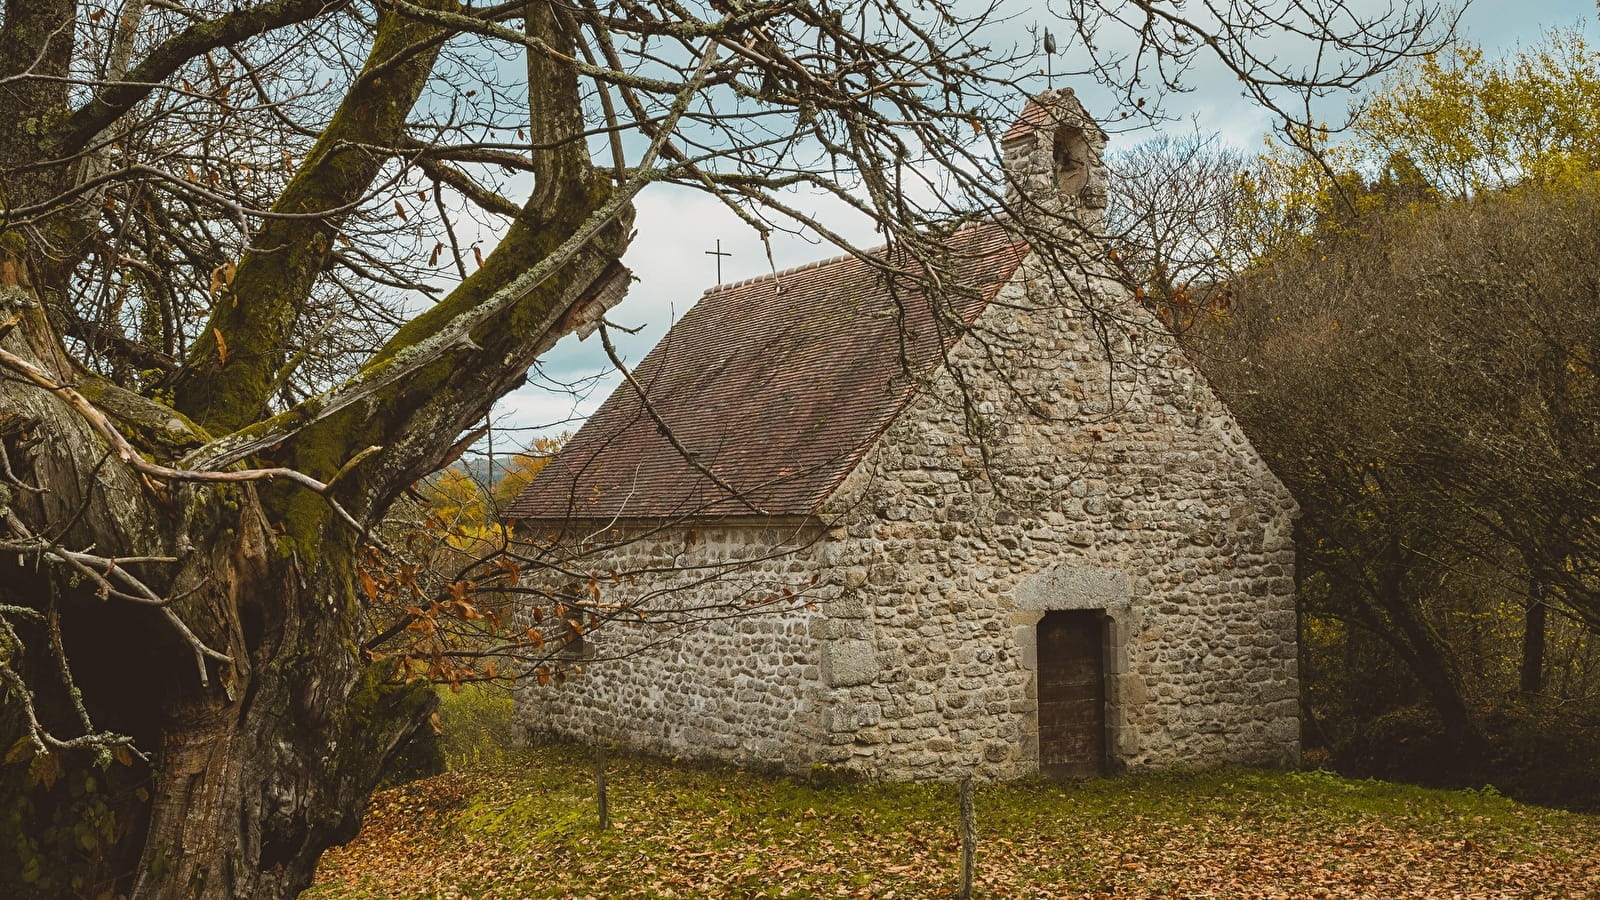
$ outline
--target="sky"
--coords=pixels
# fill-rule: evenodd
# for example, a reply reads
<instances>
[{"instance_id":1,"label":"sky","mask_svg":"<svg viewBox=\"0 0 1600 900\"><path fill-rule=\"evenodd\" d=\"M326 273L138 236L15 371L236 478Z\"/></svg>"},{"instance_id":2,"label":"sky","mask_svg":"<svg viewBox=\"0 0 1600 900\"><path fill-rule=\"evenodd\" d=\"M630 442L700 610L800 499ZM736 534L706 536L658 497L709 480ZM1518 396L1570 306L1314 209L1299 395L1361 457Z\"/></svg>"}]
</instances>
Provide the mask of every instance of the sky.
<instances>
[{"instance_id":1,"label":"sky","mask_svg":"<svg viewBox=\"0 0 1600 900\"><path fill-rule=\"evenodd\" d=\"M626 299L610 312L607 320L638 331L634 334L613 333L620 352L630 366L637 362L706 289L717 283L717 258L709 254L720 241L722 282L733 282L838 254L832 245L798 236L774 236L771 262L757 235L707 195L671 186L651 186L637 197L636 237L624 260L637 278ZM535 437L574 430L620 381L595 336L583 342L569 336L545 356L526 385L499 401L494 410L496 455L529 442ZM1492 57L1538 41L1552 27L1579 27L1592 37L1600 34L1594 0L1474 0L1460 19L1460 33ZM1164 128L1219 134L1223 140L1249 151L1259 149L1272 124L1271 115L1241 96L1239 84L1223 69L1219 67L1196 70L1188 80L1192 92L1165 98L1165 111L1177 120ZM827 215L829 224L864 246L874 245L870 223ZM1076 88L1093 114L1096 110L1093 87L1057 76L1056 85ZM1120 143L1133 144L1157 133L1147 130L1112 137L1112 150ZM1035 23L1018 16L1009 25L1018 40L1027 41L1024 28ZM1352 6L1369 10L1385 8L1389 0L1351 0ZM1330 100L1325 114L1330 118L1341 115L1349 100Z\"/></svg>"}]
</instances>

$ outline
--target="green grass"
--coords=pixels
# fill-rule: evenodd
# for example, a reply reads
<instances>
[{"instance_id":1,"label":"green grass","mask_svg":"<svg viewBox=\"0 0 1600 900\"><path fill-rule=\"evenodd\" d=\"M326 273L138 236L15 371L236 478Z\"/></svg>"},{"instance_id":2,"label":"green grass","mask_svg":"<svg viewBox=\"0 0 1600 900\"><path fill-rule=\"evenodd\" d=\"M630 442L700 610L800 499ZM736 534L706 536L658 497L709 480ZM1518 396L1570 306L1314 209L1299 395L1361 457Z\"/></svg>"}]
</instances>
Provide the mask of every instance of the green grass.
<instances>
[{"instance_id":1,"label":"green grass","mask_svg":"<svg viewBox=\"0 0 1600 900\"><path fill-rule=\"evenodd\" d=\"M950 896L957 878L956 791L950 784L821 784L725 768L619 755L607 767L613 829L596 830L592 752L572 746L511 753L499 764L453 772L378 795L367 827L352 845L330 854L309 897L325 900L390 897L921 897ZM1600 818L1524 806L1490 791L1449 792L1307 772L1230 771L1121 777L1079 784L1027 781L978 787L978 897L1369 897L1600 898Z\"/></svg>"}]
</instances>

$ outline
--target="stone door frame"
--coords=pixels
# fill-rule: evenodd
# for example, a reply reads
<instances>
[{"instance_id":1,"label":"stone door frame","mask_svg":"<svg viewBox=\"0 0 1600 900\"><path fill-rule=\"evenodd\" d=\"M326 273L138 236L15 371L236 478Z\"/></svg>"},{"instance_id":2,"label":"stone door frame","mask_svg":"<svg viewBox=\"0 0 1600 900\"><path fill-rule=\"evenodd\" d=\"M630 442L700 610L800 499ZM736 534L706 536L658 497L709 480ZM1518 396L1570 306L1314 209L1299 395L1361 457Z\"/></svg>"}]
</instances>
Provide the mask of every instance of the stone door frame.
<instances>
[{"instance_id":1,"label":"stone door frame","mask_svg":"<svg viewBox=\"0 0 1600 900\"><path fill-rule=\"evenodd\" d=\"M1020 664L1029 674L1027 697L1031 702L1030 727L1025 734L1025 754L1037 768L1040 757L1038 697L1038 650L1037 627L1046 612L1062 610L1099 611L1104 619L1102 656L1104 684L1105 764L1108 772L1115 772L1137 753L1137 737L1123 700L1123 684L1130 676L1130 636L1132 632L1131 581L1127 573L1115 570L1062 564L1036 573L1019 584L1014 594L1013 639L1020 653Z\"/></svg>"}]
</instances>

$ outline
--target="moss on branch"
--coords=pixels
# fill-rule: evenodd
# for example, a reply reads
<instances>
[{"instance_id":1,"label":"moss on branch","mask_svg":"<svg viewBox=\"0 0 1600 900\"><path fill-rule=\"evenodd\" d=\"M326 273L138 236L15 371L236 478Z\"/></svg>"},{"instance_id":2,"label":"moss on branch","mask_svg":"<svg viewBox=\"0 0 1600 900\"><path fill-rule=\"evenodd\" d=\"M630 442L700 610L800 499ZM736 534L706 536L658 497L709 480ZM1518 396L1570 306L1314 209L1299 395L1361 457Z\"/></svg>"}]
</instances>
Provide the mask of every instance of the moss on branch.
<instances>
[{"instance_id":1,"label":"moss on branch","mask_svg":"<svg viewBox=\"0 0 1600 900\"><path fill-rule=\"evenodd\" d=\"M440 28L387 12L379 16L376 38L363 69L323 133L274 206L274 211L299 215L327 211L327 216L268 220L252 242L261 249L245 254L230 285L220 294L208 322L175 381L176 407L213 433L231 432L262 418L293 329L331 251L340 222L366 196L389 157L369 148L394 145L403 137L406 120L430 74L438 52ZM435 6L455 8L454 0L429 0Z\"/></svg>"},{"instance_id":2,"label":"moss on branch","mask_svg":"<svg viewBox=\"0 0 1600 900\"><path fill-rule=\"evenodd\" d=\"M163 404L121 387L98 375L79 372L76 389L112 419L130 442L164 460L173 459L206 443L211 438L205 431L182 414Z\"/></svg>"}]
</instances>

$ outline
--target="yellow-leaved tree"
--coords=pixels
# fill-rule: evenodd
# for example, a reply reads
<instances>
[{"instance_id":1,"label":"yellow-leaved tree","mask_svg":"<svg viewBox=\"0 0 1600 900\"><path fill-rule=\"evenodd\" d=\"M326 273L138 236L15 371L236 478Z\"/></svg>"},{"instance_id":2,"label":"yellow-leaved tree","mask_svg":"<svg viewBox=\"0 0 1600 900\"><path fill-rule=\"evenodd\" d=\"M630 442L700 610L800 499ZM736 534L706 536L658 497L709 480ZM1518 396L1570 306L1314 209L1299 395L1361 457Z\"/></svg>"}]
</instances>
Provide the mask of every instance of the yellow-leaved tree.
<instances>
[{"instance_id":1,"label":"yellow-leaved tree","mask_svg":"<svg viewBox=\"0 0 1600 900\"><path fill-rule=\"evenodd\" d=\"M1578 29L1551 30L1541 42L1500 59L1487 59L1481 49L1465 44L1397 72L1384 84L1356 122L1357 145L1367 167L1382 171L1399 157L1408 160L1435 191L1458 198L1518 183L1551 183L1570 173L1600 169L1600 50L1592 49Z\"/></svg>"},{"instance_id":2,"label":"yellow-leaved tree","mask_svg":"<svg viewBox=\"0 0 1600 900\"><path fill-rule=\"evenodd\" d=\"M1600 170L1600 55L1577 29L1555 29L1536 44L1504 57L1490 58L1479 47L1463 44L1421 59L1389 76L1354 115L1348 139L1338 141L1332 130L1300 126L1267 141L1267 147L1238 177L1232 232L1240 236L1234 267L1244 270L1328 236L1363 233L1362 221L1375 211L1413 203L1466 198L1515 185L1559 185Z\"/></svg>"},{"instance_id":3,"label":"yellow-leaved tree","mask_svg":"<svg viewBox=\"0 0 1600 900\"><path fill-rule=\"evenodd\" d=\"M555 437L542 437L535 439L525 452L514 454L508 463L501 464L501 470L492 490L492 498L495 509L502 514L546 465L564 443L569 435L563 434Z\"/></svg>"}]
</instances>

